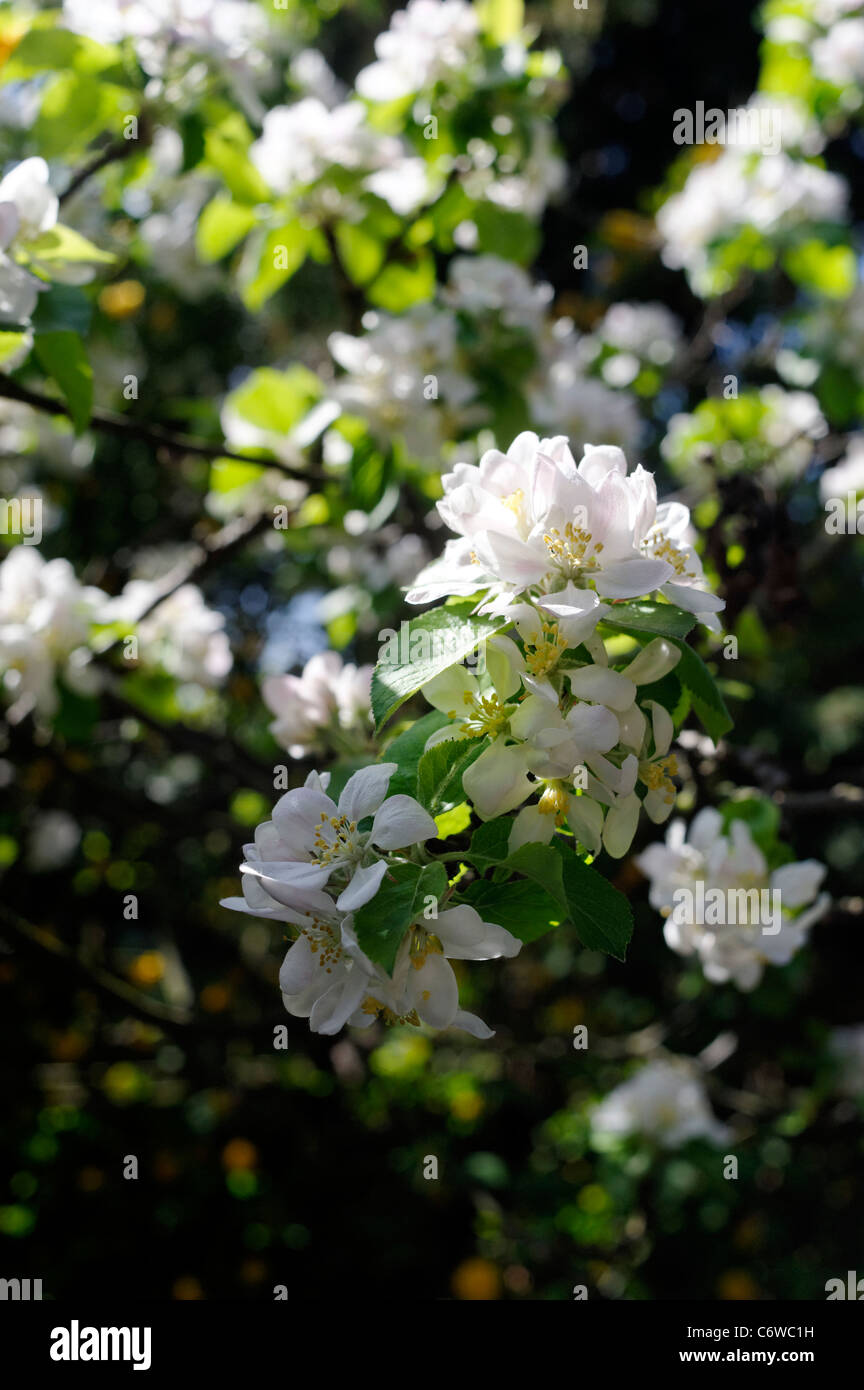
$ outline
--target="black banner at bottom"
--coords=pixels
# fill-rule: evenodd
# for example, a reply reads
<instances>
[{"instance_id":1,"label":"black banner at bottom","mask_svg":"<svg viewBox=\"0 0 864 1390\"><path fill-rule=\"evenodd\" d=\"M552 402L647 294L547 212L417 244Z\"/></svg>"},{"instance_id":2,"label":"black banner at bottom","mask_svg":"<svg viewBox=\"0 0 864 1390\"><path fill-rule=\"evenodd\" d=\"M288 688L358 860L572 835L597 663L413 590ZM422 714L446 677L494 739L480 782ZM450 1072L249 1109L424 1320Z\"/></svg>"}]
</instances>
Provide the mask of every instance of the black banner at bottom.
<instances>
[{"instance_id":1,"label":"black banner at bottom","mask_svg":"<svg viewBox=\"0 0 864 1390\"><path fill-rule=\"evenodd\" d=\"M335 1291L332 1303L303 1303L301 1299L265 1305L164 1303L83 1305L14 1301L0 1303L0 1335L4 1367L16 1366L58 1379L92 1379L105 1371L161 1377L177 1370L215 1374L220 1379L281 1366L287 1374L300 1369L295 1359L323 1355L330 1380L342 1355L355 1373L364 1308L356 1291L346 1296ZM542 1323L544 1333L566 1337L574 1366L585 1366L588 1354L606 1358L615 1371L737 1365L772 1370L803 1366L823 1374L847 1363L860 1345L864 1311L827 1302L737 1304L608 1302L590 1301L572 1303ZM458 1375L458 1358L448 1338L449 1330L483 1336L472 1344L471 1360L494 1366L498 1350L509 1357L514 1323L502 1324L500 1342L496 1345L497 1320L465 1323L466 1309L454 1313L456 1323L439 1322L432 1337L428 1319L420 1330L416 1303L403 1315L396 1299L371 1317L361 1356L366 1361L372 1345L394 1371L404 1360L406 1334L421 1339L414 1352L427 1379L438 1357L446 1373ZM549 1343L544 1341L542 1362L548 1367ZM526 1330L537 1327L528 1313Z\"/></svg>"}]
</instances>

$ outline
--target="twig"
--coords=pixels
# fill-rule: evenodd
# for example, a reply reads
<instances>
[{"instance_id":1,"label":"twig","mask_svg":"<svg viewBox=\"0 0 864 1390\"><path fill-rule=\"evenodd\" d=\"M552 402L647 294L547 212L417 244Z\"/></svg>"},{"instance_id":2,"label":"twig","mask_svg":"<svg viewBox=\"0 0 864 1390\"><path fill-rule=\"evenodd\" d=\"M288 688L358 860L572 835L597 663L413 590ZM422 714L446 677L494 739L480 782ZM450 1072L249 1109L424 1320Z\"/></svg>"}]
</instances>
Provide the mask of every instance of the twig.
<instances>
[{"instance_id":1,"label":"twig","mask_svg":"<svg viewBox=\"0 0 864 1390\"><path fill-rule=\"evenodd\" d=\"M0 904L0 924L33 949L52 958L55 963L62 963L65 971L70 968L99 994L113 1001L120 1001L126 1007L149 1022L168 1029L181 1030L193 1022L193 1015L187 1010L150 998L103 968L88 962L81 952L67 945L51 932L29 922L4 905Z\"/></svg>"},{"instance_id":2,"label":"twig","mask_svg":"<svg viewBox=\"0 0 864 1390\"><path fill-rule=\"evenodd\" d=\"M211 442L169 430L160 425L137 421L123 415L100 409L94 409L88 427L109 435L135 439L154 446L209 459L225 458L246 464L275 469L294 480L306 483L320 482L324 480L320 473L297 469L272 456L261 458L233 450L223 442ZM26 404L32 408L55 417L71 418L68 408L60 401L27 388L0 372L0 396Z\"/></svg>"}]
</instances>

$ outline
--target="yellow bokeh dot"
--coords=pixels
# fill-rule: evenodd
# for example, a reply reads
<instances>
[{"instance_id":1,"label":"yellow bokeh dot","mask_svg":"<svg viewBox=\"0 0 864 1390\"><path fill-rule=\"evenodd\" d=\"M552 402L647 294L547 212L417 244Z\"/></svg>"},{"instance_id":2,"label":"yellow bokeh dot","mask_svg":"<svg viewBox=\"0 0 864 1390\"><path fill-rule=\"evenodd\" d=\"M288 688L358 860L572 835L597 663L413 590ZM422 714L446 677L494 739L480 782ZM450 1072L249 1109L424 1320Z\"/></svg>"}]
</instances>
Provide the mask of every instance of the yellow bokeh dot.
<instances>
[{"instance_id":1,"label":"yellow bokeh dot","mask_svg":"<svg viewBox=\"0 0 864 1390\"><path fill-rule=\"evenodd\" d=\"M200 1300L204 1298L203 1290L199 1281L195 1276L188 1275L177 1278L172 1288L172 1298L179 1301L189 1301Z\"/></svg>"},{"instance_id":2,"label":"yellow bokeh dot","mask_svg":"<svg viewBox=\"0 0 864 1390\"><path fill-rule=\"evenodd\" d=\"M139 986L148 987L155 985L163 978L165 971L165 959L158 951L149 951L141 954L133 961L129 969L130 978Z\"/></svg>"},{"instance_id":3,"label":"yellow bokeh dot","mask_svg":"<svg viewBox=\"0 0 864 1390\"><path fill-rule=\"evenodd\" d=\"M484 1108L484 1102L482 1096L475 1091L463 1090L455 1093L450 1100L450 1109L454 1117L463 1121L471 1121L477 1118L482 1112Z\"/></svg>"},{"instance_id":4,"label":"yellow bokeh dot","mask_svg":"<svg viewBox=\"0 0 864 1390\"><path fill-rule=\"evenodd\" d=\"M496 1265L485 1259L477 1257L464 1260L454 1271L451 1280L451 1286L455 1297L460 1300L480 1301L497 1300L501 1294L501 1275Z\"/></svg>"},{"instance_id":5,"label":"yellow bokeh dot","mask_svg":"<svg viewBox=\"0 0 864 1390\"><path fill-rule=\"evenodd\" d=\"M717 1285L718 1298L725 1301L750 1301L758 1299L760 1295L759 1288L751 1276L746 1271L733 1269L723 1273L718 1280Z\"/></svg>"},{"instance_id":6,"label":"yellow bokeh dot","mask_svg":"<svg viewBox=\"0 0 864 1390\"><path fill-rule=\"evenodd\" d=\"M223 984L217 983L206 986L200 993L200 1003L203 1010L210 1013L224 1012L229 1006L231 997L230 990Z\"/></svg>"},{"instance_id":7,"label":"yellow bokeh dot","mask_svg":"<svg viewBox=\"0 0 864 1390\"><path fill-rule=\"evenodd\" d=\"M231 1171L243 1170L247 1171L256 1168L258 1161L258 1153L256 1147L246 1139L237 1138L230 1141L222 1151L222 1162L225 1168Z\"/></svg>"},{"instance_id":8,"label":"yellow bokeh dot","mask_svg":"<svg viewBox=\"0 0 864 1390\"><path fill-rule=\"evenodd\" d=\"M131 279L116 282L103 288L98 297L99 308L109 317L117 320L132 317L140 309L144 301L146 293L144 285L136 280Z\"/></svg>"},{"instance_id":9,"label":"yellow bokeh dot","mask_svg":"<svg viewBox=\"0 0 864 1390\"><path fill-rule=\"evenodd\" d=\"M104 1173L98 1168L92 1166L88 1166L79 1171L77 1182L79 1188L85 1192L95 1192L103 1185L104 1179Z\"/></svg>"}]
</instances>

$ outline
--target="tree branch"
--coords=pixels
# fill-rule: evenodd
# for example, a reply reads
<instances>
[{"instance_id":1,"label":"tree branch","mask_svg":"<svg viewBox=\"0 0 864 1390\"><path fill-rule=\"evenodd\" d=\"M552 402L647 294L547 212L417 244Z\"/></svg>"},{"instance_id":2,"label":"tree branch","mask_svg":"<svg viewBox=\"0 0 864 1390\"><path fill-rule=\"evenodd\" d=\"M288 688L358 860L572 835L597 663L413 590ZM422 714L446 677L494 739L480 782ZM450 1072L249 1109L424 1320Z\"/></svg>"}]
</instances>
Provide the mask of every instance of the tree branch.
<instances>
[{"instance_id":1,"label":"tree branch","mask_svg":"<svg viewBox=\"0 0 864 1390\"><path fill-rule=\"evenodd\" d=\"M138 421L117 413L95 408L88 427L103 433L126 439L132 438L156 447L210 459L226 458L246 464L275 469L294 480L309 484L325 481L321 473L294 468L271 455L265 458L257 457L235 451L223 442L211 442L169 430L161 425ZM0 396L20 402L53 417L71 418L68 408L60 401L25 387L0 372Z\"/></svg>"}]
</instances>

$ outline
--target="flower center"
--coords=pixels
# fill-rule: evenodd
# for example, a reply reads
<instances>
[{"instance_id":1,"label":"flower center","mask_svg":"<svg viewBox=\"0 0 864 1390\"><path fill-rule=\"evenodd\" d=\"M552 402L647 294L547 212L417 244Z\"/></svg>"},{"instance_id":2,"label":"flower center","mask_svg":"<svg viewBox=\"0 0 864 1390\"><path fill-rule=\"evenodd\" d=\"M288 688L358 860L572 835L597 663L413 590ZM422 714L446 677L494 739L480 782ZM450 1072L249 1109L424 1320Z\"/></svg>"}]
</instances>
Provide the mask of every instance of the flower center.
<instances>
[{"instance_id":1,"label":"flower center","mask_svg":"<svg viewBox=\"0 0 864 1390\"><path fill-rule=\"evenodd\" d=\"M597 557L603 549L603 542L593 543L592 533L572 522L567 522L563 534L557 528L553 528L544 534L543 540L550 558L557 569L566 576L571 578L580 571L593 571L599 568ZM593 546L593 553L588 557L588 552Z\"/></svg>"},{"instance_id":2,"label":"flower center","mask_svg":"<svg viewBox=\"0 0 864 1390\"><path fill-rule=\"evenodd\" d=\"M678 578L695 581L698 577L694 571L687 569L687 556L686 551L674 546L672 542L658 531L651 531L642 544L643 550L650 552L656 558L665 560L672 565Z\"/></svg>"},{"instance_id":3,"label":"flower center","mask_svg":"<svg viewBox=\"0 0 864 1390\"><path fill-rule=\"evenodd\" d=\"M532 674L541 677L554 667L567 647L567 641L560 632L555 621L542 621L540 633L536 641L525 644L525 660Z\"/></svg>"},{"instance_id":4,"label":"flower center","mask_svg":"<svg viewBox=\"0 0 864 1390\"><path fill-rule=\"evenodd\" d=\"M421 969L426 963L427 959L430 954L444 955L442 943L435 935L415 926L412 936L409 951L409 956L412 967L416 970Z\"/></svg>"},{"instance_id":5,"label":"flower center","mask_svg":"<svg viewBox=\"0 0 864 1390\"><path fill-rule=\"evenodd\" d=\"M655 761L646 761L639 764L639 778L651 790L664 790L671 794L666 797L667 802L673 800L676 790L671 780L678 772L677 758L674 754L670 754L663 758Z\"/></svg>"},{"instance_id":6,"label":"flower center","mask_svg":"<svg viewBox=\"0 0 864 1390\"><path fill-rule=\"evenodd\" d=\"M316 860L321 864L334 864L355 861L362 852L365 837L358 834L356 822L349 822L345 815L330 817L325 812L321 812L320 821L316 828L313 850Z\"/></svg>"},{"instance_id":7,"label":"flower center","mask_svg":"<svg viewBox=\"0 0 864 1390\"><path fill-rule=\"evenodd\" d=\"M469 712L461 721L461 730L468 738L482 737L488 733L494 734L500 731L507 723L508 713L502 706L496 694L481 696L466 690L463 698ZM458 718L457 711L450 711L450 717Z\"/></svg>"},{"instance_id":8,"label":"flower center","mask_svg":"<svg viewBox=\"0 0 864 1390\"><path fill-rule=\"evenodd\" d=\"M539 800L538 809L541 814L554 816L557 824L563 824L566 817L569 801L568 792L560 782L548 782Z\"/></svg>"},{"instance_id":9,"label":"flower center","mask_svg":"<svg viewBox=\"0 0 864 1390\"><path fill-rule=\"evenodd\" d=\"M343 952L340 938L332 924L315 917L312 925L301 928L300 935L305 936L309 943L312 954L318 956L318 965L328 973L332 973L332 969L341 959Z\"/></svg>"}]
</instances>

